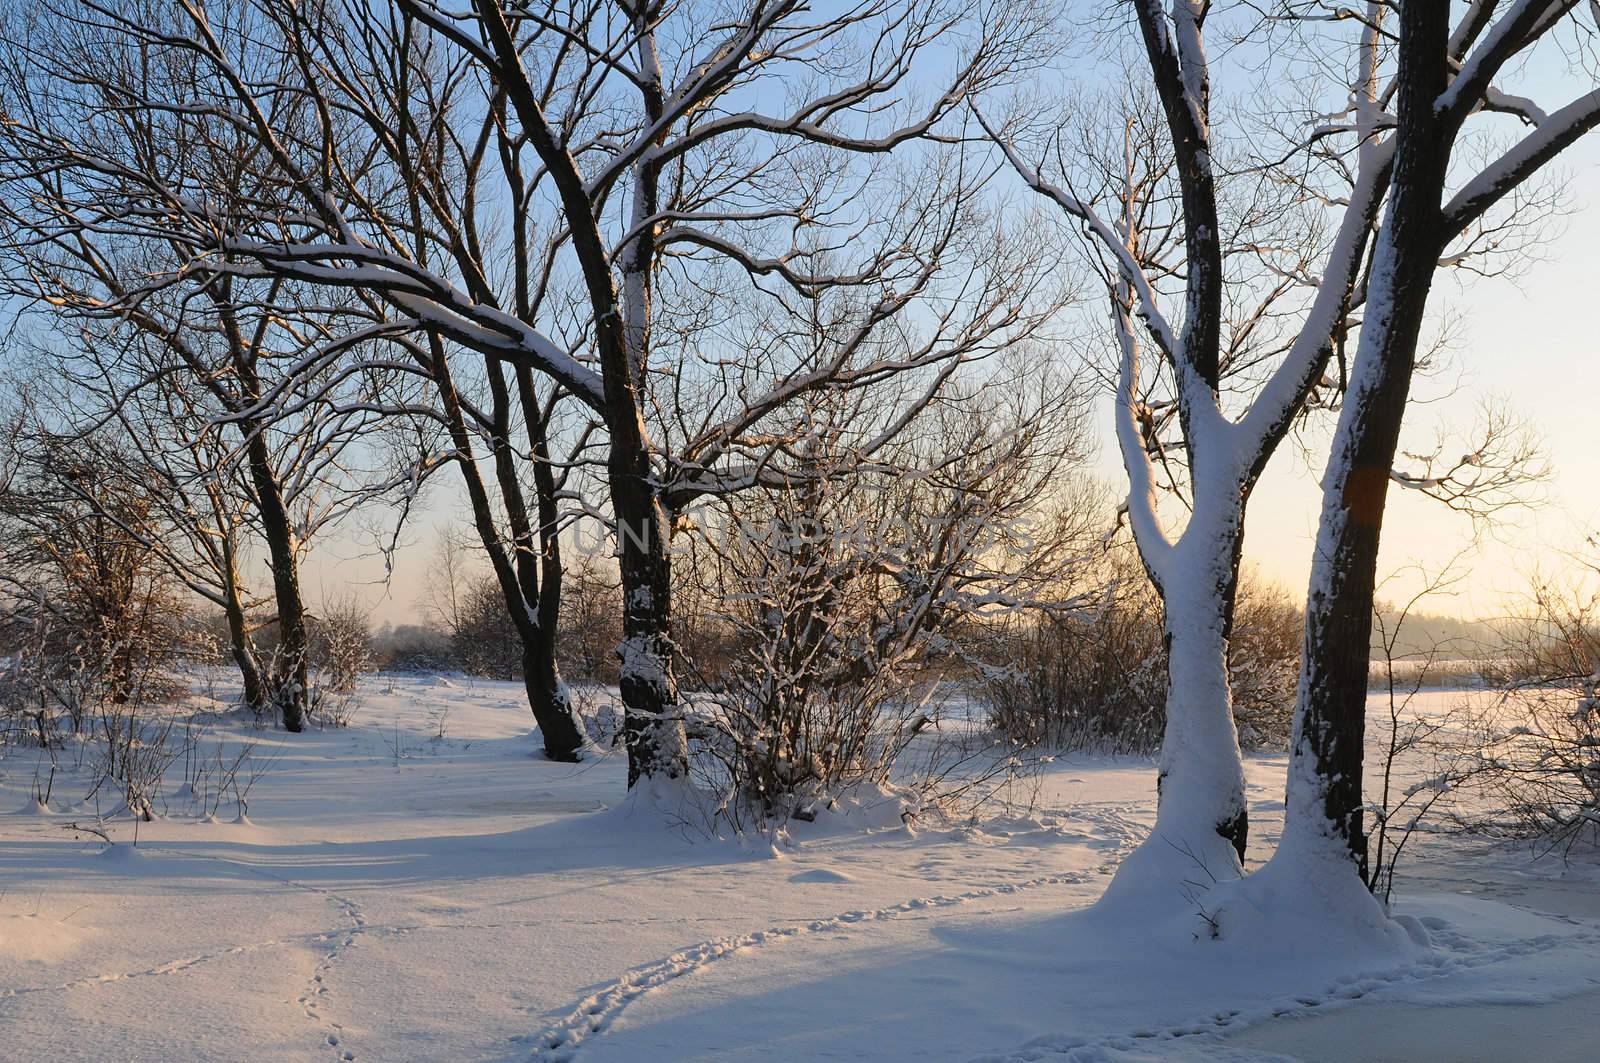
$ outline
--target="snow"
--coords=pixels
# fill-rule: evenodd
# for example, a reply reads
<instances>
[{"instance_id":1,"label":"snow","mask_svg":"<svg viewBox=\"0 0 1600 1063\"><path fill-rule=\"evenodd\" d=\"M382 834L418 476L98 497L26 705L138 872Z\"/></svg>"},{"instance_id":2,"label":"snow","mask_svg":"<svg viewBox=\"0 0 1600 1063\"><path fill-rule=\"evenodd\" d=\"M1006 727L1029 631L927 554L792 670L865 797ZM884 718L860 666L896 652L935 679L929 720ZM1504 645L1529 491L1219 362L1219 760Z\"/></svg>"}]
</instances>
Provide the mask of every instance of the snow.
<instances>
[{"instance_id":1,"label":"snow","mask_svg":"<svg viewBox=\"0 0 1600 1063\"><path fill-rule=\"evenodd\" d=\"M1406 1059L1452 1059L1452 1016L1494 1007L1514 1028L1481 1044L1518 1047L1572 1024L1600 981L1600 871L1443 836L1425 837L1401 879L1396 921L1378 917L1364 940L1329 934L1321 915L1348 896L1274 894L1272 880L1254 877L1135 905L1096 904L1116 867L1154 824L1154 765L1142 758L1059 756L1045 766L1032 807L996 808L975 823L877 816L868 801L848 814L789 824L786 839L708 839L660 797L626 800L620 751L571 766L541 759L520 686L454 677L368 677L352 727L290 736L220 717L212 736L254 742L267 769L251 790L248 821L200 820L174 804L152 824L112 820L113 847L62 826L93 819L71 777L58 777L50 810L33 807L33 765L14 751L1 765L0 855L0 1018L4 1059L423 1060L858 1059L1342 1059L1388 1030ZM1245 762L1255 870L1282 829L1285 756ZM431 721L441 703L450 707L443 739Z\"/></svg>"}]
</instances>

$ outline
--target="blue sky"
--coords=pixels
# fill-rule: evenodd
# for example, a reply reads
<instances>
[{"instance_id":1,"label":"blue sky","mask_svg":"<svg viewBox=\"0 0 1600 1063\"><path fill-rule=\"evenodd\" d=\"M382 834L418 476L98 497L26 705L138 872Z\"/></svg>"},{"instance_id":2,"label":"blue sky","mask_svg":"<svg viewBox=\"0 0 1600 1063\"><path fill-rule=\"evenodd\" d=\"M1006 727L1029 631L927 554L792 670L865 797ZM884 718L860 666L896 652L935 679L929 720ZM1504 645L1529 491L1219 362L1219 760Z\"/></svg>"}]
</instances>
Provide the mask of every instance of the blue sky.
<instances>
[{"instance_id":1,"label":"blue sky","mask_svg":"<svg viewBox=\"0 0 1600 1063\"><path fill-rule=\"evenodd\" d=\"M1484 400L1494 400L1530 421L1541 439L1554 472L1540 508L1510 514L1485 534L1467 519L1410 492L1394 491L1384 535L1380 577L1419 568L1435 572L1455 559L1463 576L1451 596L1430 599L1426 611L1471 616L1495 616L1513 609L1531 574L1574 571L1568 558L1600 524L1600 431L1595 424L1595 398L1600 395L1600 328L1591 321L1600 269L1600 138L1592 136L1565 155L1557 171L1565 180L1569 213L1555 235L1512 277L1487 278L1442 271L1434 288L1430 309L1457 318L1457 341L1448 373L1419 382L1413 394L1422 400L1408 414L1408 439L1428 441L1439 428L1469 434ZM1325 432L1305 451L1286 443L1251 500L1245 557L1267 577L1303 595L1319 509L1320 450L1326 450ZM380 617L401 621L414 615L437 525L458 509L454 478L446 471L429 507L414 524L413 545L400 554L390 588L371 588ZM331 542L307 567L307 587L337 595L348 579L380 580L383 569L350 541ZM1550 110L1571 95L1573 83L1545 56L1508 76L1506 87L1536 95ZM1213 42L1220 116L1231 84L1245 84L1275 67L1265 54L1220 48ZM1061 72L1067 81L1111 73L1115 39L1096 35L1064 57ZM1097 417L1102 449L1095 470L1120 491L1124 479L1113 448L1109 397ZM1408 595L1417 577L1398 575L1383 590L1387 598Z\"/></svg>"}]
</instances>

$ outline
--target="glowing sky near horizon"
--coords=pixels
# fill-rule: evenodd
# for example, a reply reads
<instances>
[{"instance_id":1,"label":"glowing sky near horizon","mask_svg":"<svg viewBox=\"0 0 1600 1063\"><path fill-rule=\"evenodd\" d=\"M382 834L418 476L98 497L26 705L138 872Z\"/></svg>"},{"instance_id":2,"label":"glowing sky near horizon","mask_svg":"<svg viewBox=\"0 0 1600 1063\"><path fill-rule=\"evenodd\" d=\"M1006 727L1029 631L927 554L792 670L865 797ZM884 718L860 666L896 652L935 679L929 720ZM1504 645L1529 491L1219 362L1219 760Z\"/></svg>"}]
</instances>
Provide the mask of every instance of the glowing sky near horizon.
<instances>
[{"instance_id":1,"label":"glowing sky near horizon","mask_svg":"<svg viewBox=\"0 0 1600 1063\"><path fill-rule=\"evenodd\" d=\"M1462 577L1447 595L1432 597L1421 608L1426 612L1477 618L1513 614L1533 572L1577 575L1571 557L1600 526L1600 197L1600 134L1592 134L1562 156L1553 171L1565 179L1568 214L1513 277L1484 278L1442 269L1432 289L1430 313L1452 315L1459 321L1448 373L1417 382L1410 411L1401 445L1427 443L1441 426L1453 437L1469 435L1483 401L1492 399L1530 422L1554 471L1539 508L1506 514L1482 535L1468 519L1410 491L1392 490L1380 558L1381 598L1401 601L1419 586L1415 568L1435 573L1455 559ZM1244 555L1265 577L1304 597L1320 505L1319 476L1328 433L1314 437L1309 459L1290 440L1280 449L1251 499ZM369 582L365 592L380 619L402 622L416 617L437 525L466 517L452 481L436 489L399 555L393 578L383 587L383 566L345 537L319 550L307 566L307 587L336 595L353 579ZM1106 395L1096 419L1100 447L1094 469L1119 495L1125 482L1113 444L1111 402ZM1548 66L1534 64L1516 72L1514 89L1553 101L1572 89ZM1219 61L1219 86L1243 84L1253 67L1250 54L1235 51ZM1062 60L1079 76L1108 63L1101 43L1085 51Z\"/></svg>"}]
</instances>

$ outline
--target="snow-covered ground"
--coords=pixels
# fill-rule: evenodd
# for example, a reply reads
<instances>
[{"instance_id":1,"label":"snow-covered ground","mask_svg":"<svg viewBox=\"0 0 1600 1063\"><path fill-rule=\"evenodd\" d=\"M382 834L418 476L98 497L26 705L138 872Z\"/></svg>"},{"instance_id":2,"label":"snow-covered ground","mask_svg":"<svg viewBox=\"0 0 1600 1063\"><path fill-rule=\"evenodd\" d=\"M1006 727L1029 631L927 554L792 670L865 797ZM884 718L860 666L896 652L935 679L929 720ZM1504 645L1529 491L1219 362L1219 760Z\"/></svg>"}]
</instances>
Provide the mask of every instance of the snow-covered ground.
<instances>
[{"instance_id":1,"label":"snow-covered ground","mask_svg":"<svg viewBox=\"0 0 1600 1063\"><path fill-rule=\"evenodd\" d=\"M139 828L117 820L113 847L64 827L88 818L65 779L49 812L32 805L33 761L15 753L0 766L0 1060L1030 1059L1593 1059L1593 1010L1600 1001L1600 873L1455 838L1426 838L1403 873L1398 907L1428 929L1429 948L1378 957L1325 940L1219 941L1181 937L1091 908L1117 863L1154 821L1153 767L1139 758L1063 757L1048 766L1030 812L993 812L977 826L899 825L891 809L859 808L855 823L795 824L792 848L707 839L622 801L624 764L614 755L572 767L538 759L520 686L479 681L370 677L351 728L290 736L219 722L213 735L254 740L265 770L250 793L247 820L230 803L204 821L171 799L168 817ZM1255 858L1269 852L1282 816L1283 756L1248 762Z\"/></svg>"}]
</instances>

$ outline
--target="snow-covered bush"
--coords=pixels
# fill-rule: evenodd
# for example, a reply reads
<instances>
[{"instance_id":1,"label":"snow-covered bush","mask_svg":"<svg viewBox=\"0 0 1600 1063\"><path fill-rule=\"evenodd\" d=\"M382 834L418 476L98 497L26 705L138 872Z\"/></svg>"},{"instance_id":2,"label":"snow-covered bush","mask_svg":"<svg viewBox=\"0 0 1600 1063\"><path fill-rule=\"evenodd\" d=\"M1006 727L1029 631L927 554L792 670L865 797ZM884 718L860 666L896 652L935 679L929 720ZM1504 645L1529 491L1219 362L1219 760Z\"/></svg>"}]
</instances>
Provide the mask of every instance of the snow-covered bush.
<instances>
[{"instance_id":1,"label":"snow-covered bush","mask_svg":"<svg viewBox=\"0 0 1600 1063\"><path fill-rule=\"evenodd\" d=\"M1531 594L1532 618L1517 629L1507 654L1531 677L1511 688L1484 741L1481 784L1492 801L1493 812L1478 818L1474 826L1507 827L1565 849L1581 842L1600 843L1600 593L1591 585L1562 586L1542 581ZM1600 577L1600 562L1591 562L1593 576Z\"/></svg>"},{"instance_id":2,"label":"snow-covered bush","mask_svg":"<svg viewBox=\"0 0 1600 1063\"><path fill-rule=\"evenodd\" d=\"M751 513L729 519L727 542L712 571L722 590L722 619L732 637L728 658L697 704L694 734L700 738L702 782L722 796L722 811L737 826L812 814L840 791L860 783L885 784L904 746L928 723L923 711L932 687L913 676L925 647L922 636L930 617L916 614L891 569L895 568L867 513L851 511L855 493L847 487L819 482L793 493L774 493L763 508L768 521L758 524Z\"/></svg>"},{"instance_id":3,"label":"snow-covered bush","mask_svg":"<svg viewBox=\"0 0 1600 1063\"><path fill-rule=\"evenodd\" d=\"M88 799L92 800L101 789L112 785L119 791L127 813L145 822L154 819L156 802L160 799L167 769L180 755L181 749L170 741L175 719L169 714L144 712L141 705L107 704L102 706L96 722L99 760L94 769L97 781Z\"/></svg>"},{"instance_id":4,"label":"snow-covered bush","mask_svg":"<svg viewBox=\"0 0 1600 1063\"><path fill-rule=\"evenodd\" d=\"M182 650L187 615L173 577L148 544L159 532L146 485L115 464L82 458L67 440L36 429L7 439L12 472L0 497L0 631L6 647L4 668L0 668L0 710L11 729L29 732L46 745L59 729L84 734L105 705L136 705L168 699L177 689L171 670Z\"/></svg>"},{"instance_id":5,"label":"snow-covered bush","mask_svg":"<svg viewBox=\"0 0 1600 1063\"><path fill-rule=\"evenodd\" d=\"M372 657L372 635L370 617L367 610L354 595L348 595L325 606L320 615L311 619L310 646L311 663L317 670L317 682L320 687L334 694L347 694L353 690L361 675L370 670Z\"/></svg>"},{"instance_id":6,"label":"snow-covered bush","mask_svg":"<svg viewBox=\"0 0 1600 1063\"><path fill-rule=\"evenodd\" d=\"M852 790L900 784L925 792L935 788L936 760L915 779L896 772L913 741L938 729L941 699L982 655L991 616L1038 609L1060 583L1054 576L1084 548L1090 511L1049 505L1077 500L1058 488L1071 481L1066 466L1076 440L1053 436L1076 422L1030 415L1021 407L986 407L981 399L964 411L930 416L930 424L866 467L840 427L823 423L807 434L805 461L815 474L798 483L745 494L707 514L679 571L686 572L709 611L701 623L712 660L685 653L687 676L700 693L693 699L689 721L703 784L720 795L719 812L736 825L809 817Z\"/></svg>"},{"instance_id":7,"label":"snow-covered bush","mask_svg":"<svg viewBox=\"0 0 1600 1063\"><path fill-rule=\"evenodd\" d=\"M40 624L24 625L8 617L5 665L0 670L0 719L8 745L23 742L46 748L55 745L60 735L82 733L103 691L103 661L64 640L51 640Z\"/></svg>"}]
</instances>

